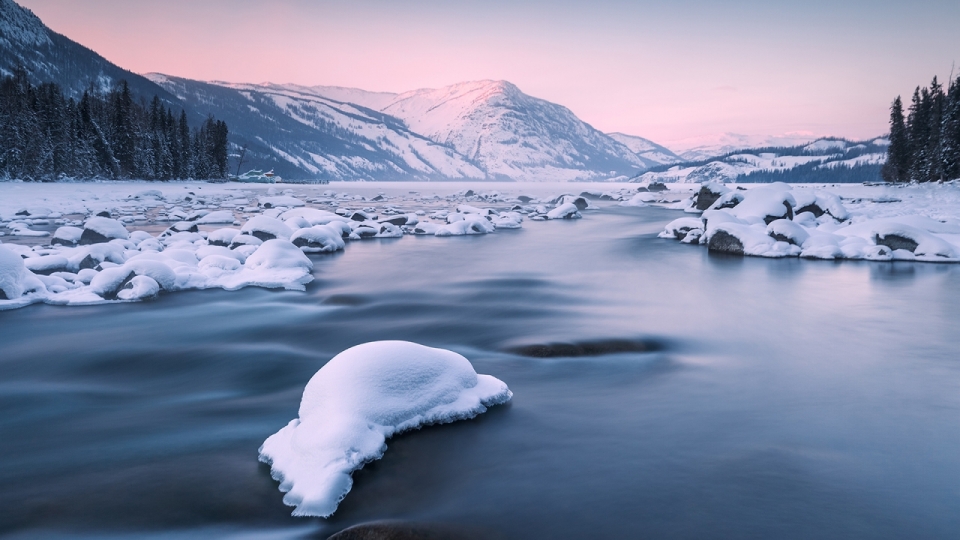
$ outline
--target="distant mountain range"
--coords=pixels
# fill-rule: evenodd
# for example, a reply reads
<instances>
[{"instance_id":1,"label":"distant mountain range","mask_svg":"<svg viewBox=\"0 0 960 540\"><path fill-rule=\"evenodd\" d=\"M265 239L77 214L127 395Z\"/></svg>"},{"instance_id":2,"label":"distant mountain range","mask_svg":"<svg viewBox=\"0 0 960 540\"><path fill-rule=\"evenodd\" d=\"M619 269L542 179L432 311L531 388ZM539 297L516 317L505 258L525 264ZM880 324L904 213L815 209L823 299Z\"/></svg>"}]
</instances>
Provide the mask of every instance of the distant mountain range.
<instances>
[{"instance_id":1,"label":"distant mountain range","mask_svg":"<svg viewBox=\"0 0 960 540\"><path fill-rule=\"evenodd\" d=\"M160 74L139 75L118 67L96 53L47 28L40 19L11 0L0 0L0 73L8 75L17 64L23 65L36 82L53 81L76 97L86 90L107 90L123 78L138 97L148 100L157 95L169 106L185 109L193 123L212 115L228 124L234 153L246 146L244 168L273 169L286 179L357 180L429 180L582 181L626 180L651 170L662 176L668 167L705 159L748 146L745 140L725 140L691 149L680 155L647 139L621 133L604 134L576 117L568 108L528 95L507 81L479 81L395 94L340 87L204 82ZM729 163L729 155L718 162Z\"/></svg>"},{"instance_id":2,"label":"distant mountain range","mask_svg":"<svg viewBox=\"0 0 960 540\"><path fill-rule=\"evenodd\" d=\"M888 139L882 138L859 142L838 138L821 138L806 144L735 150L722 155L691 161L686 160L653 168L632 179L633 182L696 183L709 181L724 182L776 182L801 183L808 182L831 183L866 182L880 181L880 170L887 157Z\"/></svg>"}]
</instances>

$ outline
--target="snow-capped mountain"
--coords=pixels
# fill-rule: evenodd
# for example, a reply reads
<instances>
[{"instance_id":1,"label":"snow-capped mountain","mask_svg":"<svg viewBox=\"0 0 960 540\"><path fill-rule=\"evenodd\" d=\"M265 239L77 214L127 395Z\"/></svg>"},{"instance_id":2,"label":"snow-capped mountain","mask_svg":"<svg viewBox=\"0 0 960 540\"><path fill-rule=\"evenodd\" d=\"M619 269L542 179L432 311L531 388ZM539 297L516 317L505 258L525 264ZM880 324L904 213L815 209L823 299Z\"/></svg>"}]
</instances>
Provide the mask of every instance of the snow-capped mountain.
<instances>
[{"instance_id":1,"label":"snow-capped mountain","mask_svg":"<svg viewBox=\"0 0 960 540\"><path fill-rule=\"evenodd\" d=\"M480 165L492 176L527 181L564 180L594 180L635 174L648 166L626 147L577 118L569 109L525 94L509 82L488 80L456 84L445 88L417 90L400 94L381 111L401 119L414 131L442 144L448 145Z\"/></svg>"},{"instance_id":2,"label":"snow-capped mountain","mask_svg":"<svg viewBox=\"0 0 960 540\"><path fill-rule=\"evenodd\" d=\"M820 182L824 183L878 181L881 166L886 160L886 153L889 141L883 138L860 142L854 142L837 138L822 138L803 145L779 148L742 149L720 156L697 161L691 161L655 168L634 178L636 182L693 183L709 181L724 182Z\"/></svg>"},{"instance_id":3,"label":"snow-capped mountain","mask_svg":"<svg viewBox=\"0 0 960 540\"><path fill-rule=\"evenodd\" d=\"M524 181L600 180L633 176L659 162L639 156L625 145L587 125L566 108L522 93L516 86L504 81L483 81L464 83L439 89L419 90L398 94L339 87L265 84L203 83L153 73L150 78L194 107L207 107L214 115L243 130L243 134L258 132L251 139L315 177L326 179L491 179ZM296 120L299 129L273 131L250 123L284 122ZM345 140L347 144L330 144L334 140ZM230 99L226 90L237 92Z\"/></svg>"},{"instance_id":4,"label":"snow-capped mountain","mask_svg":"<svg viewBox=\"0 0 960 540\"><path fill-rule=\"evenodd\" d=\"M607 134L607 135L625 146L637 155L650 168L658 166L676 163L683 161L683 159L672 151L665 147L647 139L640 137L617 132Z\"/></svg>"},{"instance_id":5,"label":"snow-capped mountain","mask_svg":"<svg viewBox=\"0 0 960 540\"><path fill-rule=\"evenodd\" d=\"M412 132L398 119L365 107L324 97L309 88L290 85L207 83L150 73L149 78L195 109L211 113L227 122L238 144L247 144L254 153L254 161L275 159L268 165L282 175L330 180L383 180L482 179L488 177L484 171L451 148Z\"/></svg>"},{"instance_id":6,"label":"snow-capped mountain","mask_svg":"<svg viewBox=\"0 0 960 540\"><path fill-rule=\"evenodd\" d=\"M56 82L70 94L77 95L92 87L96 89L108 89L121 80L126 80L134 93L148 99L157 94L170 105L172 97L144 77L118 67L91 50L51 30L31 11L10 0L0 0L0 74L9 75L17 65L23 65L34 82Z\"/></svg>"},{"instance_id":7,"label":"snow-capped mountain","mask_svg":"<svg viewBox=\"0 0 960 540\"><path fill-rule=\"evenodd\" d=\"M227 122L233 147L248 146L244 167L272 169L289 179L368 180L453 180L476 179L529 181L602 180L629 178L672 157L668 150L641 139L630 138L626 144L597 130L575 116L568 108L527 95L507 81L480 81L398 94L329 86L209 83L156 74L145 77L122 69L92 51L47 28L40 19L11 0L0 0L0 73L9 74L18 65L24 66L35 83L53 81L75 97L87 89L106 90L125 79L138 99L150 100L156 94L175 110L182 107L195 122L211 114Z\"/></svg>"}]
</instances>

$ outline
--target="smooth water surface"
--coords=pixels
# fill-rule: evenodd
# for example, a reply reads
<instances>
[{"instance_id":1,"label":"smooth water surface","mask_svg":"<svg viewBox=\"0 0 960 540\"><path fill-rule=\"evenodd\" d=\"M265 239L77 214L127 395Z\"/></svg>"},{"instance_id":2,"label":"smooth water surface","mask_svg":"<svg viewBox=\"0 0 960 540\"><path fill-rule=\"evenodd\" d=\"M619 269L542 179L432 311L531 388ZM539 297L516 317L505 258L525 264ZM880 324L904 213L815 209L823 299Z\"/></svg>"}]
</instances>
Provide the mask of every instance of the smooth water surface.
<instances>
[{"instance_id":1,"label":"smooth water surface","mask_svg":"<svg viewBox=\"0 0 960 540\"><path fill-rule=\"evenodd\" d=\"M747 259L710 256L706 250L655 238L674 210L610 207L574 222L525 223L523 230L460 238L411 237L350 243L345 253L316 258L315 280L305 293L256 290L176 293L150 303L75 308L36 306L0 314L0 534L13 536L324 537L358 522L393 520L441 525L473 538L957 538L960 517L960 268L950 265ZM381 339L402 339L452 349L511 386L515 400L471 421L432 427L391 440L386 457L355 474L356 484L332 520L292 518L266 466L256 461L261 441L295 417L304 385L325 361L351 345ZM573 358L525 358L504 352L519 345L611 339L649 340L659 351Z\"/></svg>"}]
</instances>

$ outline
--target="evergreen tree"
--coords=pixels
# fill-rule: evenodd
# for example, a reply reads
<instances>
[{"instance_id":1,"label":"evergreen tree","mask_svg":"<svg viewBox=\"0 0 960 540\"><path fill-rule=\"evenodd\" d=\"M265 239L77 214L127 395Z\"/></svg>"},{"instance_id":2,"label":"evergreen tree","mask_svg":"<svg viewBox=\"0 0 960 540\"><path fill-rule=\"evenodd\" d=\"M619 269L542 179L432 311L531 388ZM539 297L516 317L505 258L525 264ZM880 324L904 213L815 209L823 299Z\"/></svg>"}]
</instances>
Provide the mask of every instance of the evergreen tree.
<instances>
[{"instance_id":1,"label":"evergreen tree","mask_svg":"<svg viewBox=\"0 0 960 540\"><path fill-rule=\"evenodd\" d=\"M112 145L114 149L114 154L120 168L121 177L130 178L136 170L136 160L137 148L133 113L134 103L126 81L122 81L118 89L113 92L113 120Z\"/></svg>"},{"instance_id":2,"label":"evergreen tree","mask_svg":"<svg viewBox=\"0 0 960 540\"><path fill-rule=\"evenodd\" d=\"M928 140L926 154L928 161L926 168L927 174L927 181L943 181L942 160L942 146L940 137L944 103L945 98L942 86L935 75L932 81L929 93Z\"/></svg>"},{"instance_id":3,"label":"evergreen tree","mask_svg":"<svg viewBox=\"0 0 960 540\"><path fill-rule=\"evenodd\" d=\"M203 179L224 177L226 172L227 125L211 117L195 130L190 129L185 111L181 112L179 122L157 96L150 103L134 101L127 84L123 82L106 94L92 88L77 101L66 97L59 85L48 83L35 87L30 83L26 70L20 66L10 76L0 77L0 178L50 181L65 177L92 178L137 178L159 180L194 177Z\"/></svg>"},{"instance_id":4,"label":"evergreen tree","mask_svg":"<svg viewBox=\"0 0 960 540\"><path fill-rule=\"evenodd\" d=\"M909 180L909 174L911 167L909 141L903 113L902 101L899 95L894 101L891 107L890 127L890 145L888 149L888 159L882 170L882 176L886 182L904 182Z\"/></svg>"},{"instance_id":5,"label":"evergreen tree","mask_svg":"<svg viewBox=\"0 0 960 540\"><path fill-rule=\"evenodd\" d=\"M960 76L951 83L944 104L940 133L941 144L940 165L944 179L960 179Z\"/></svg>"}]
</instances>

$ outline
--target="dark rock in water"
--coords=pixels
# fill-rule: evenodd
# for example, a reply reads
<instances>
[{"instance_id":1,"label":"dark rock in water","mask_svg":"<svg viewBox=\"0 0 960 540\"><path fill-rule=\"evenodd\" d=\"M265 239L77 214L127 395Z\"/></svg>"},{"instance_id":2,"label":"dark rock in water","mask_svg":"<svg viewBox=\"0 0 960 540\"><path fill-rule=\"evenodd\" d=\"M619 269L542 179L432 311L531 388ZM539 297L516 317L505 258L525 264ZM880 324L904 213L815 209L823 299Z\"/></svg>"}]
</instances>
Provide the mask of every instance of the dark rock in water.
<instances>
[{"instance_id":1,"label":"dark rock in water","mask_svg":"<svg viewBox=\"0 0 960 540\"><path fill-rule=\"evenodd\" d=\"M402 226L407 224L408 220L407 215L399 215L401 216L396 216L388 219L384 219L380 221L381 224L385 223L389 223L398 226Z\"/></svg>"},{"instance_id":2,"label":"dark rock in water","mask_svg":"<svg viewBox=\"0 0 960 540\"><path fill-rule=\"evenodd\" d=\"M598 193L593 193L585 191L580 193L580 197L589 200L601 200L604 198L602 194Z\"/></svg>"},{"instance_id":3,"label":"dark rock in water","mask_svg":"<svg viewBox=\"0 0 960 540\"><path fill-rule=\"evenodd\" d=\"M96 217L112 218L111 217L111 215L109 211L103 210L105 211L97 212Z\"/></svg>"},{"instance_id":4,"label":"dark rock in water","mask_svg":"<svg viewBox=\"0 0 960 540\"><path fill-rule=\"evenodd\" d=\"M660 192L667 191L667 187L664 183L660 182L651 182L648 186L648 190L651 192Z\"/></svg>"},{"instance_id":5,"label":"dark rock in water","mask_svg":"<svg viewBox=\"0 0 960 540\"><path fill-rule=\"evenodd\" d=\"M768 235L775 240L795 245L799 245L794 238L778 233L773 233Z\"/></svg>"},{"instance_id":6,"label":"dark rock in water","mask_svg":"<svg viewBox=\"0 0 960 540\"><path fill-rule=\"evenodd\" d=\"M363 524L351 527L329 537L328 540L479 540L479 536L467 535L442 528L422 525L398 523L375 523L373 524Z\"/></svg>"},{"instance_id":7,"label":"dark rock in water","mask_svg":"<svg viewBox=\"0 0 960 540\"><path fill-rule=\"evenodd\" d=\"M360 295L340 294L336 294L329 297L321 303L325 304L341 306L361 306L366 305L372 302L372 300L366 297Z\"/></svg>"},{"instance_id":8,"label":"dark rock in water","mask_svg":"<svg viewBox=\"0 0 960 540\"><path fill-rule=\"evenodd\" d=\"M774 221L781 219L786 219L793 220L794 216L793 208L784 200L783 204L785 208L784 214L777 216L769 215L764 218L764 222L768 225Z\"/></svg>"},{"instance_id":9,"label":"dark rock in water","mask_svg":"<svg viewBox=\"0 0 960 540\"><path fill-rule=\"evenodd\" d=\"M208 245L215 246L226 247L230 248L230 243L228 242L223 241L219 240L208 240Z\"/></svg>"},{"instance_id":10,"label":"dark rock in water","mask_svg":"<svg viewBox=\"0 0 960 540\"><path fill-rule=\"evenodd\" d=\"M116 300L118 295L120 291L127 287L136 275L136 273L131 271L119 284L116 288L104 292L101 296L106 300Z\"/></svg>"},{"instance_id":11,"label":"dark rock in water","mask_svg":"<svg viewBox=\"0 0 960 540\"><path fill-rule=\"evenodd\" d=\"M741 241L736 237L720 229L712 236L708 245L708 250L718 252L743 255L744 251L744 247Z\"/></svg>"},{"instance_id":12,"label":"dark rock in water","mask_svg":"<svg viewBox=\"0 0 960 540\"><path fill-rule=\"evenodd\" d=\"M97 267L102 261L98 261L88 254L79 264L79 270L88 269L93 269Z\"/></svg>"},{"instance_id":13,"label":"dark rock in water","mask_svg":"<svg viewBox=\"0 0 960 540\"><path fill-rule=\"evenodd\" d=\"M795 210L795 214L800 214L805 212L809 212L818 218L825 214L826 212L816 204L814 203L802 207Z\"/></svg>"},{"instance_id":14,"label":"dark rock in water","mask_svg":"<svg viewBox=\"0 0 960 540\"><path fill-rule=\"evenodd\" d=\"M376 228L366 226L357 227L353 232L362 238L367 238L376 236L380 231Z\"/></svg>"},{"instance_id":15,"label":"dark rock in water","mask_svg":"<svg viewBox=\"0 0 960 540\"><path fill-rule=\"evenodd\" d=\"M195 233L199 232L199 226L195 223L186 221L175 224L168 229L164 234L170 234L178 232L184 232Z\"/></svg>"},{"instance_id":16,"label":"dark rock in water","mask_svg":"<svg viewBox=\"0 0 960 540\"><path fill-rule=\"evenodd\" d=\"M875 244L885 246L893 250L903 249L914 253L919 244L913 239L899 235L894 234L890 234L886 236L876 235L875 240Z\"/></svg>"},{"instance_id":17,"label":"dark rock in water","mask_svg":"<svg viewBox=\"0 0 960 540\"><path fill-rule=\"evenodd\" d=\"M721 197L722 193L717 193L711 190L706 186L702 186L697 195L696 209L700 211L704 211L708 209Z\"/></svg>"},{"instance_id":18,"label":"dark rock in water","mask_svg":"<svg viewBox=\"0 0 960 540\"><path fill-rule=\"evenodd\" d=\"M475 196L475 192L473 190L469 190L469 189L464 193L464 197L468 197Z\"/></svg>"},{"instance_id":19,"label":"dark rock in water","mask_svg":"<svg viewBox=\"0 0 960 540\"><path fill-rule=\"evenodd\" d=\"M533 200L533 198L529 196L523 195L517 196L517 200L524 204L526 204Z\"/></svg>"},{"instance_id":20,"label":"dark rock in water","mask_svg":"<svg viewBox=\"0 0 960 540\"><path fill-rule=\"evenodd\" d=\"M298 237L291 242L297 247L300 248L305 247L317 249L321 249L326 246L321 242L317 242L311 241L303 237Z\"/></svg>"},{"instance_id":21,"label":"dark rock in water","mask_svg":"<svg viewBox=\"0 0 960 540\"><path fill-rule=\"evenodd\" d=\"M89 229L84 229L79 242L79 245L89 245L109 242L110 239L103 235L93 230Z\"/></svg>"},{"instance_id":22,"label":"dark rock in water","mask_svg":"<svg viewBox=\"0 0 960 540\"><path fill-rule=\"evenodd\" d=\"M356 211L349 217L353 221L363 222L366 221L371 220L371 216L365 212L361 211Z\"/></svg>"},{"instance_id":23,"label":"dark rock in water","mask_svg":"<svg viewBox=\"0 0 960 540\"><path fill-rule=\"evenodd\" d=\"M649 192L649 190L647 187L641 186L636 189L636 192L640 193L643 192Z\"/></svg>"},{"instance_id":24,"label":"dark rock in water","mask_svg":"<svg viewBox=\"0 0 960 540\"><path fill-rule=\"evenodd\" d=\"M384 196L380 195L377 195L377 196L371 199L371 201L381 202L382 201L386 200Z\"/></svg>"},{"instance_id":25,"label":"dark rock in water","mask_svg":"<svg viewBox=\"0 0 960 540\"><path fill-rule=\"evenodd\" d=\"M717 206L717 209L727 209L734 208L741 203L743 199L742 196L733 196L728 200Z\"/></svg>"},{"instance_id":26,"label":"dark rock in water","mask_svg":"<svg viewBox=\"0 0 960 540\"><path fill-rule=\"evenodd\" d=\"M581 211L586 209L589 205L588 201L582 197L577 197L573 202L577 209Z\"/></svg>"},{"instance_id":27,"label":"dark rock in water","mask_svg":"<svg viewBox=\"0 0 960 540\"><path fill-rule=\"evenodd\" d=\"M18 216L30 216L30 212L28 210L24 209L19 211L14 215ZM1 291L0 291L1 294L3 292Z\"/></svg>"},{"instance_id":28,"label":"dark rock in water","mask_svg":"<svg viewBox=\"0 0 960 540\"><path fill-rule=\"evenodd\" d=\"M576 357L595 356L623 353L640 353L655 352L663 349L662 344L651 341L629 340L615 340L609 340L585 342L540 344L519 346L506 349L507 352L527 357L542 358Z\"/></svg>"},{"instance_id":29,"label":"dark rock in water","mask_svg":"<svg viewBox=\"0 0 960 540\"><path fill-rule=\"evenodd\" d=\"M9 300L9 299L3 289L0 289L0 300Z\"/></svg>"},{"instance_id":30,"label":"dark rock in water","mask_svg":"<svg viewBox=\"0 0 960 540\"><path fill-rule=\"evenodd\" d=\"M249 234L259 239L264 242L278 238L276 236L267 232L258 230L254 230Z\"/></svg>"},{"instance_id":31,"label":"dark rock in water","mask_svg":"<svg viewBox=\"0 0 960 540\"><path fill-rule=\"evenodd\" d=\"M57 246L57 245L65 247L76 247L77 243L71 241L66 239L56 237L51 240L50 245L53 246Z\"/></svg>"}]
</instances>

